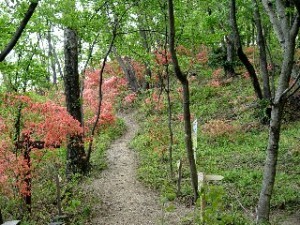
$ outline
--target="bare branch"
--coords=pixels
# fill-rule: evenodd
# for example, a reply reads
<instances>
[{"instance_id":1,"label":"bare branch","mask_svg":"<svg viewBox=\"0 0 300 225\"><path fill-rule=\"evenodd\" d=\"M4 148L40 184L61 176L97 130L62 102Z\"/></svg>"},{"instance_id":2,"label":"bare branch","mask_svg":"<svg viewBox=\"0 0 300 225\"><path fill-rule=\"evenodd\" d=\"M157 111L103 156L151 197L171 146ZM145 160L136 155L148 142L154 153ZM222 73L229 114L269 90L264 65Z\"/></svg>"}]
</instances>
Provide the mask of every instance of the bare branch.
<instances>
[{"instance_id":1,"label":"bare branch","mask_svg":"<svg viewBox=\"0 0 300 225\"><path fill-rule=\"evenodd\" d=\"M86 70L90 60L91 60L93 52L95 45L97 42L100 35L100 34L99 32L93 41L92 44L90 44L88 52L88 57L83 68L83 72L84 74Z\"/></svg>"}]
</instances>

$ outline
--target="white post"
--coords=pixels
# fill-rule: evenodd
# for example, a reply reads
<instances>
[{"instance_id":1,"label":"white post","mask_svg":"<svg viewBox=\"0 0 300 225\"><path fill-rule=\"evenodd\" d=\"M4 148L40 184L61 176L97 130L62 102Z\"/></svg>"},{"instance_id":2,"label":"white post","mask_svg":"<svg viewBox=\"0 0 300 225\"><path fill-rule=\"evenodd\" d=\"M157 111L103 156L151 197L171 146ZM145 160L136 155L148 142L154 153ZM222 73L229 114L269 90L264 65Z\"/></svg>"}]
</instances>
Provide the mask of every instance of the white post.
<instances>
[{"instance_id":1,"label":"white post","mask_svg":"<svg viewBox=\"0 0 300 225\"><path fill-rule=\"evenodd\" d=\"M192 134L193 146L194 156L195 162L196 164L196 156L197 142L197 138L198 122L196 118L193 122L193 136Z\"/></svg>"}]
</instances>

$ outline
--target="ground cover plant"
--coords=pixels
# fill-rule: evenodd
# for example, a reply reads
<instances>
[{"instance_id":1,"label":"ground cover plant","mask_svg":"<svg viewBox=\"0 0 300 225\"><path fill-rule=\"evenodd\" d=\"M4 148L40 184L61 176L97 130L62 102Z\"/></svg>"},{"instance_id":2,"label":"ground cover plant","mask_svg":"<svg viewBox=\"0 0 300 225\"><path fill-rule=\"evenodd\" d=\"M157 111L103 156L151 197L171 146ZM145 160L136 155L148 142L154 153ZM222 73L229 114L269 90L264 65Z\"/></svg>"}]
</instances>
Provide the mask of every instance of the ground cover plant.
<instances>
[{"instance_id":1,"label":"ground cover plant","mask_svg":"<svg viewBox=\"0 0 300 225\"><path fill-rule=\"evenodd\" d=\"M212 183L208 186L207 207L205 211L207 224L251 224L254 218L262 174L268 130L268 126L260 122L265 116L264 112L259 113L260 109L255 103L253 94L247 78L241 77L227 80L220 75L216 79L215 71L207 68L210 74L194 77L191 83L191 106L193 118L199 120L198 135L198 144L196 158L198 171L202 171L208 174L219 174L225 177L221 183ZM139 107L142 125L141 130L132 143L133 147L140 153L141 161L139 171L140 178L147 184L159 190L171 200L176 196L176 176L169 180L168 165L168 135L166 110L167 104L163 94L157 99L153 98L154 106L142 100ZM271 208L274 215L280 212L280 216L275 216L272 223L279 224L292 214L297 213L299 201L299 180L297 176L299 170L294 162L299 161L299 141L297 137L299 133L299 121L287 121L283 124L281 147L278 165L278 173ZM184 178L188 179L187 160L184 155L184 148L182 126L183 126L179 96L175 90L172 94L173 100L173 115L172 119L174 130L174 164L180 159L184 161L183 168L183 182L179 196L186 202L192 194L189 184ZM163 105L159 111L152 108L158 105ZM200 84L205 85L202 89L198 88ZM144 98L151 95L146 93ZM219 84L215 85L217 79Z\"/></svg>"}]
</instances>

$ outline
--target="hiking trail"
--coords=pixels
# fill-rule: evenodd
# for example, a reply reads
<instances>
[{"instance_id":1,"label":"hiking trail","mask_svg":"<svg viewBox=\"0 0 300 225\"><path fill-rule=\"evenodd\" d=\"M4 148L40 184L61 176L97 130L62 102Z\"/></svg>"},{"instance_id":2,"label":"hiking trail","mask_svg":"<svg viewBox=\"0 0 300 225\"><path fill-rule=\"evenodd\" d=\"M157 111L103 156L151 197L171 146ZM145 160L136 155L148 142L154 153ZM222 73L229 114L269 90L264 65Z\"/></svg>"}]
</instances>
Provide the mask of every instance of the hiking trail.
<instances>
[{"instance_id":1,"label":"hiking trail","mask_svg":"<svg viewBox=\"0 0 300 225\"><path fill-rule=\"evenodd\" d=\"M127 128L123 135L112 143L106 154L108 166L108 168L102 171L101 175L97 178L89 185L88 189L93 192L98 197L99 201L93 208L93 213L92 224L99 225L114 225L118 224L127 225L145 225L168 224L172 225L181 224L181 218L188 214L193 212L191 208L188 208L181 204L174 202L164 205L161 203L159 194L143 185L137 178L137 171L138 159L136 153L131 149L128 146L138 129L137 123L135 120L135 114L129 113L121 115L125 122ZM167 212L166 208L169 204L173 204L174 208L171 212Z\"/></svg>"}]
</instances>

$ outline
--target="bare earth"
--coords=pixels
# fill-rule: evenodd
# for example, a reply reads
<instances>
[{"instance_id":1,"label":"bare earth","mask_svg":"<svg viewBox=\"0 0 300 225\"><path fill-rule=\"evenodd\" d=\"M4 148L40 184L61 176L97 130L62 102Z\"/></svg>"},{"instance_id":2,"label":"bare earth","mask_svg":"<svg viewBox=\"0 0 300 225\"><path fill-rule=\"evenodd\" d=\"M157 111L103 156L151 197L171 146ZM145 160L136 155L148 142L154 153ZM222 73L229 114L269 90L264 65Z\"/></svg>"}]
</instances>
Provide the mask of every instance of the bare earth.
<instances>
[{"instance_id":1,"label":"bare earth","mask_svg":"<svg viewBox=\"0 0 300 225\"><path fill-rule=\"evenodd\" d=\"M127 127L127 130L124 135L113 143L107 153L108 169L102 172L101 176L93 181L89 188L92 191L99 197L99 203L94 206L92 224L103 225L114 225L118 224L127 225L141 225L168 224L172 225L181 224L180 218L184 217L187 213L192 213L192 209L187 208L181 204L173 203L176 209L171 212L166 212L158 194L147 188L137 180L136 170L137 166L137 158L135 153L127 147L137 131L138 127L133 114L122 115Z\"/></svg>"}]
</instances>

